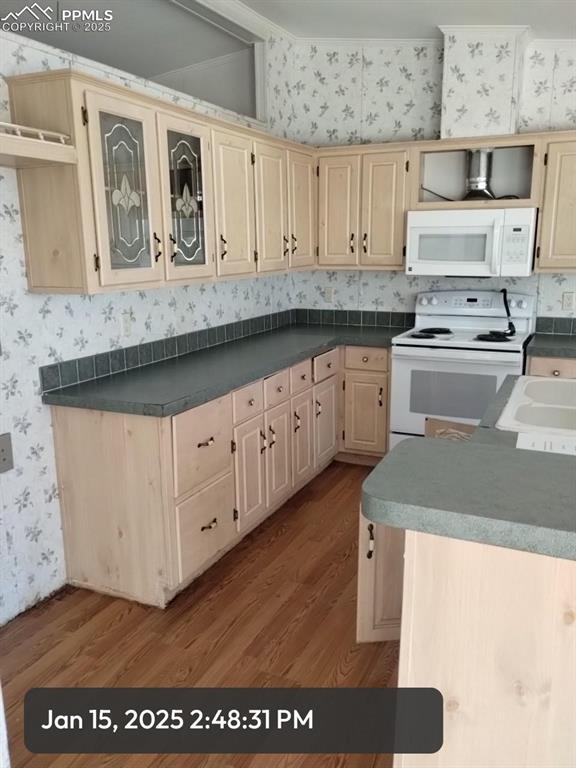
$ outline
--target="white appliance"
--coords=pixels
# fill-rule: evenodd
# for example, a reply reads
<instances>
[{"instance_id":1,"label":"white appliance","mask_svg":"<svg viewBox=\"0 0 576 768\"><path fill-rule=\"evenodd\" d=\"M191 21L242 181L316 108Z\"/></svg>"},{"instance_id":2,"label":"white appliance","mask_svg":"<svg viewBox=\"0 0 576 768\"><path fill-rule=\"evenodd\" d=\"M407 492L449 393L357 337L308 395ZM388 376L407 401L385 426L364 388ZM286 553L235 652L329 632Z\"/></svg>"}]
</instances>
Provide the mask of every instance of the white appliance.
<instances>
[{"instance_id":1,"label":"white appliance","mask_svg":"<svg viewBox=\"0 0 576 768\"><path fill-rule=\"evenodd\" d=\"M409 211L407 217L406 273L416 275L471 276L491 277L504 276L527 276L532 273L537 214L537 208L513 208L507 209L469 209L425 211Z\"/></svg>"},{"instance_id":2,"label":"white appliance","mask_svg":"<svg viewBox=\"0 0 576 768\"><path fill-rule=\"evenodd\" d=\"M503 294L499 291L470 291L451 290L420 293L417 298L414 328L393 338L391 351L390 448L407 437L424 436L426 416L476 425L508 374L522 375L524 369L525 347L534 331L536 302L533 296L508 293L508 302L515 335L510 335Z\"/></svg>"}]
</instances>

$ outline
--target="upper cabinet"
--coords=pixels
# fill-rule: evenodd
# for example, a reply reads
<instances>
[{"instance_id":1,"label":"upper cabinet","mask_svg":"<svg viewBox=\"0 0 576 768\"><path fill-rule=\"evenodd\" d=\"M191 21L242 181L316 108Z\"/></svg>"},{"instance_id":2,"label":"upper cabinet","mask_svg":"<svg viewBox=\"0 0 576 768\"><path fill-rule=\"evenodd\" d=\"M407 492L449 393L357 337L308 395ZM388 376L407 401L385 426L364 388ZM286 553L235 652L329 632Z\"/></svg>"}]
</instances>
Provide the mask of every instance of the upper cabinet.
<instances>
[{"instance_id":1,"label":"upper cabinet","mask_svg":"<svg viewBox=\"0 0 576 768\"><path fill-rule=\"evenodd\" d=\"M317 244L317 190L316 161L313 155L308 155L300 152L288 151L288 187L289 209L290 255L290 266L294 268L312 266L315 262L315 256Z\"/></svg>"},{"instance_id":2,"label":"upper cabinet","mask_svg":"<svg viewBox=\"0 0 576 768\"><path fill-rule=\"evenodd\" d=\"M125 285L131 283L155 282L161 280L164 272L159 174L157 153L155 147L155 112L149 109L98 93L86 92L86 109L92 118L88 124L89 145L93 188L94 212L98 248L95 266L101 273L102 285Z\"/></svg>"},{"instance_id":3,"label":"upper cabinet","mask_svg":"<svg viewBox=\"0 0 576 768\"><path fill-rule=\"evenodd\" d=\"M561 271L567 269L576 269L576 140L549 144L547 148L547 168L542 211L538 265L541 270Z\"/></svg>"},{"instance_id":4,"label":"upper cabinet","mask_svg":"<svg viewBox=\"0 0 576 768\"><path fill-rule=\"evenodd\" d=\"M218 275L242 275L254 272L257 257L254 206L253 146L250 138L226 131L213 131L216 215L216 226Z\"/></svg>"},{"instance_id":5,"label":"upper cabinet","mask_svg":"<svg viewBox=\"0 0 576 768\"><path fill-rule=\"evenodd\" d=\"M281 147L256 141L254 147L257 238L257 260L258 270L263 272L286 269L289 263L290 241L288 231L287 176L286 151Z\"/></svg>"},{"instance_id":6,"label":"upper cabinet","mask_svg":"<svg viewBox=\"0 0 576 768\"><path fill-rule=\"evenodd\" d=\"M210 146L210 128L169 114L159 113L157 117L163 218L164 248L167 280L177 280L213 276L215 269L215 264L212 180L213 176Z\"/></svg>"},{"instance_id":7,"label":"upper cabinet","mask_svg":"<svg viewBox=\"0 0 576 768\"><path fill-rule=\"evenodd\" d=\"M405 152L375 153L366 152L361 155L345 155L319 159L319 225L320 231L319 264L337 266L384 267L399 269L402 265L404 238L405 180L407 169L407 156Z\"/></svg>"}]
</instances>

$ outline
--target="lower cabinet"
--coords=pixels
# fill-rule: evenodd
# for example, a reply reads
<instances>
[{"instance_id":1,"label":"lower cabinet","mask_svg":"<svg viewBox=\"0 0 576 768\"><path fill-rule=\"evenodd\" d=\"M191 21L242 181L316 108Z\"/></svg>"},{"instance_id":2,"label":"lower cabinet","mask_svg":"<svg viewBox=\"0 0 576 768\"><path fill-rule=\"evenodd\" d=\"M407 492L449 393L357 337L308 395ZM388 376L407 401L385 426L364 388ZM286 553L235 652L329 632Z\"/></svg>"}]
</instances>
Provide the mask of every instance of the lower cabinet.
<instances>
[{"instance_id":1,"label":"lower cabinet","mask_svg":"<svg viewBox=\"0 0 576 768\"><path fill-rule=\"evenodd\" d=\"M387 438L387 375L383 373L347 372L345 376L345 423L344 444L345 450L352 452L373 453L383 454L386 450Z\"/></svg>"},{"instance_id":2,"label":"lower cabinet","mask_svg":"<svg viewBox=\"0 0 576 768\"><path fill-rule=\"evenodd\" d=\"M266 498L266 457L267 439L264 430L264 415L260 415L238 426L234 430L235 453L234 459L236 494L236 508L238 515L238 531L242 532L251 526L253 522L263 517L267 509Z\"/></svg>"},{"instance_id":3,"label":"lower cabinet","mask_svg":"<svg viewBox=\"0 0 576 768\"><path fill-rule=\"evenodd\" d=\"M292 488L291 410L289 401L269 410L265 414L265 432L268 442L266 452L266 501L269 509L276 506L289 496Z\"/></svg>"},{"instance_id":4,"label":"lower cabinet","mask_svg":"<svg viewBox=\"0 0 576 768\"><path fill-rule=\"evenodd\" d=\"M402 604L403 574L404 530L372 523L360 514L359 532L357 617L357 642L372 642L399 639Z\"/></svg>"},{"instance_id":5,"label":"lower cabinet","mask_svg":"<svg viewBox=\"0 0 576 768\"><path fill-rule=\"evenodd\" d=\"M529 357L528 373L532 376L540 376L560 378L576 378L576 359L570 358Z\"/></svg>"},{"instance_id":6,"label":"lower cabinet","mask_svg":"<svg viewBox=\"0 0 576 768\"><path fill-rule=\"evenodd\" d=\"M315 468L314 453L314 405L312 392L310 389L293 398L291 402L292 416L292 465L293 487L296 489L301 487L313 477Z\"/></svg>"},{"instance_id":7,"label":"lower cabinet","mask_svg":"<svg viewBox=\"0 0 576 768\"><path fill-rule=\"evenodd\" d=\"M314 386L313 391L315 414L314 436L315 452L315 468L320 467L329 462L336 454L338 449L337 432L337 376L333 376Z\"/></svg>"}]
</instances>

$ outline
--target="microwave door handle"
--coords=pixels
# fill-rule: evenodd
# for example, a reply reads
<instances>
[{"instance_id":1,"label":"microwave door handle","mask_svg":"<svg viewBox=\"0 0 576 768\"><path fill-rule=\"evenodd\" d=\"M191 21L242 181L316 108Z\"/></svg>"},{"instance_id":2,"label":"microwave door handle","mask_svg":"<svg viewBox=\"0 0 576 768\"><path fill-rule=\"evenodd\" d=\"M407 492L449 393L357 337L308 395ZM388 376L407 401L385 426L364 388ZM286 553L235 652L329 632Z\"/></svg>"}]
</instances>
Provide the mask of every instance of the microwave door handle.
<instances>
[{"instance_id":1,"label":"microwave door handle","mask_svg":"<svg viewBox=\"0 0 576 768\"><path fill-rule=\"evenodd\" d=\"M503 221L501 216L498 216L495 221L492 248L492 252L491 275L497 277L501 275L502 267L502 241Z\"/></svg>"}]
</instances>

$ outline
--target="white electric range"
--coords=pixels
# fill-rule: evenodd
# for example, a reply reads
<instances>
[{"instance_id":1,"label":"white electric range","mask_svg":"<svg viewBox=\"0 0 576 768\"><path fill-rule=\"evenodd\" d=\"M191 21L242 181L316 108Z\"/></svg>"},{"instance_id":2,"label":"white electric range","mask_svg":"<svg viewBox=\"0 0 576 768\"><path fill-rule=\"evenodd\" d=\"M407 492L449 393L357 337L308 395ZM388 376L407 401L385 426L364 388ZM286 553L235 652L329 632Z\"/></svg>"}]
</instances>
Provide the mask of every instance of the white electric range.
<instances>
[{"instance_id":1,"label":"white electric range","mask_svg":"<svg viewBox=\"0 0 576 768\"><path fill-rule=\"evenodd\" d=\"M451 290L419 293L416 304L415 327L392 339L389 448L408 437L424 435L426 418L430 417L476 425L507 375L524 373L525 348L535 329L536 297L511 292L507 294L511 320L516 332L511 336L503 295L500 291L470 291Z\"/></svg>"}]
</instances>

